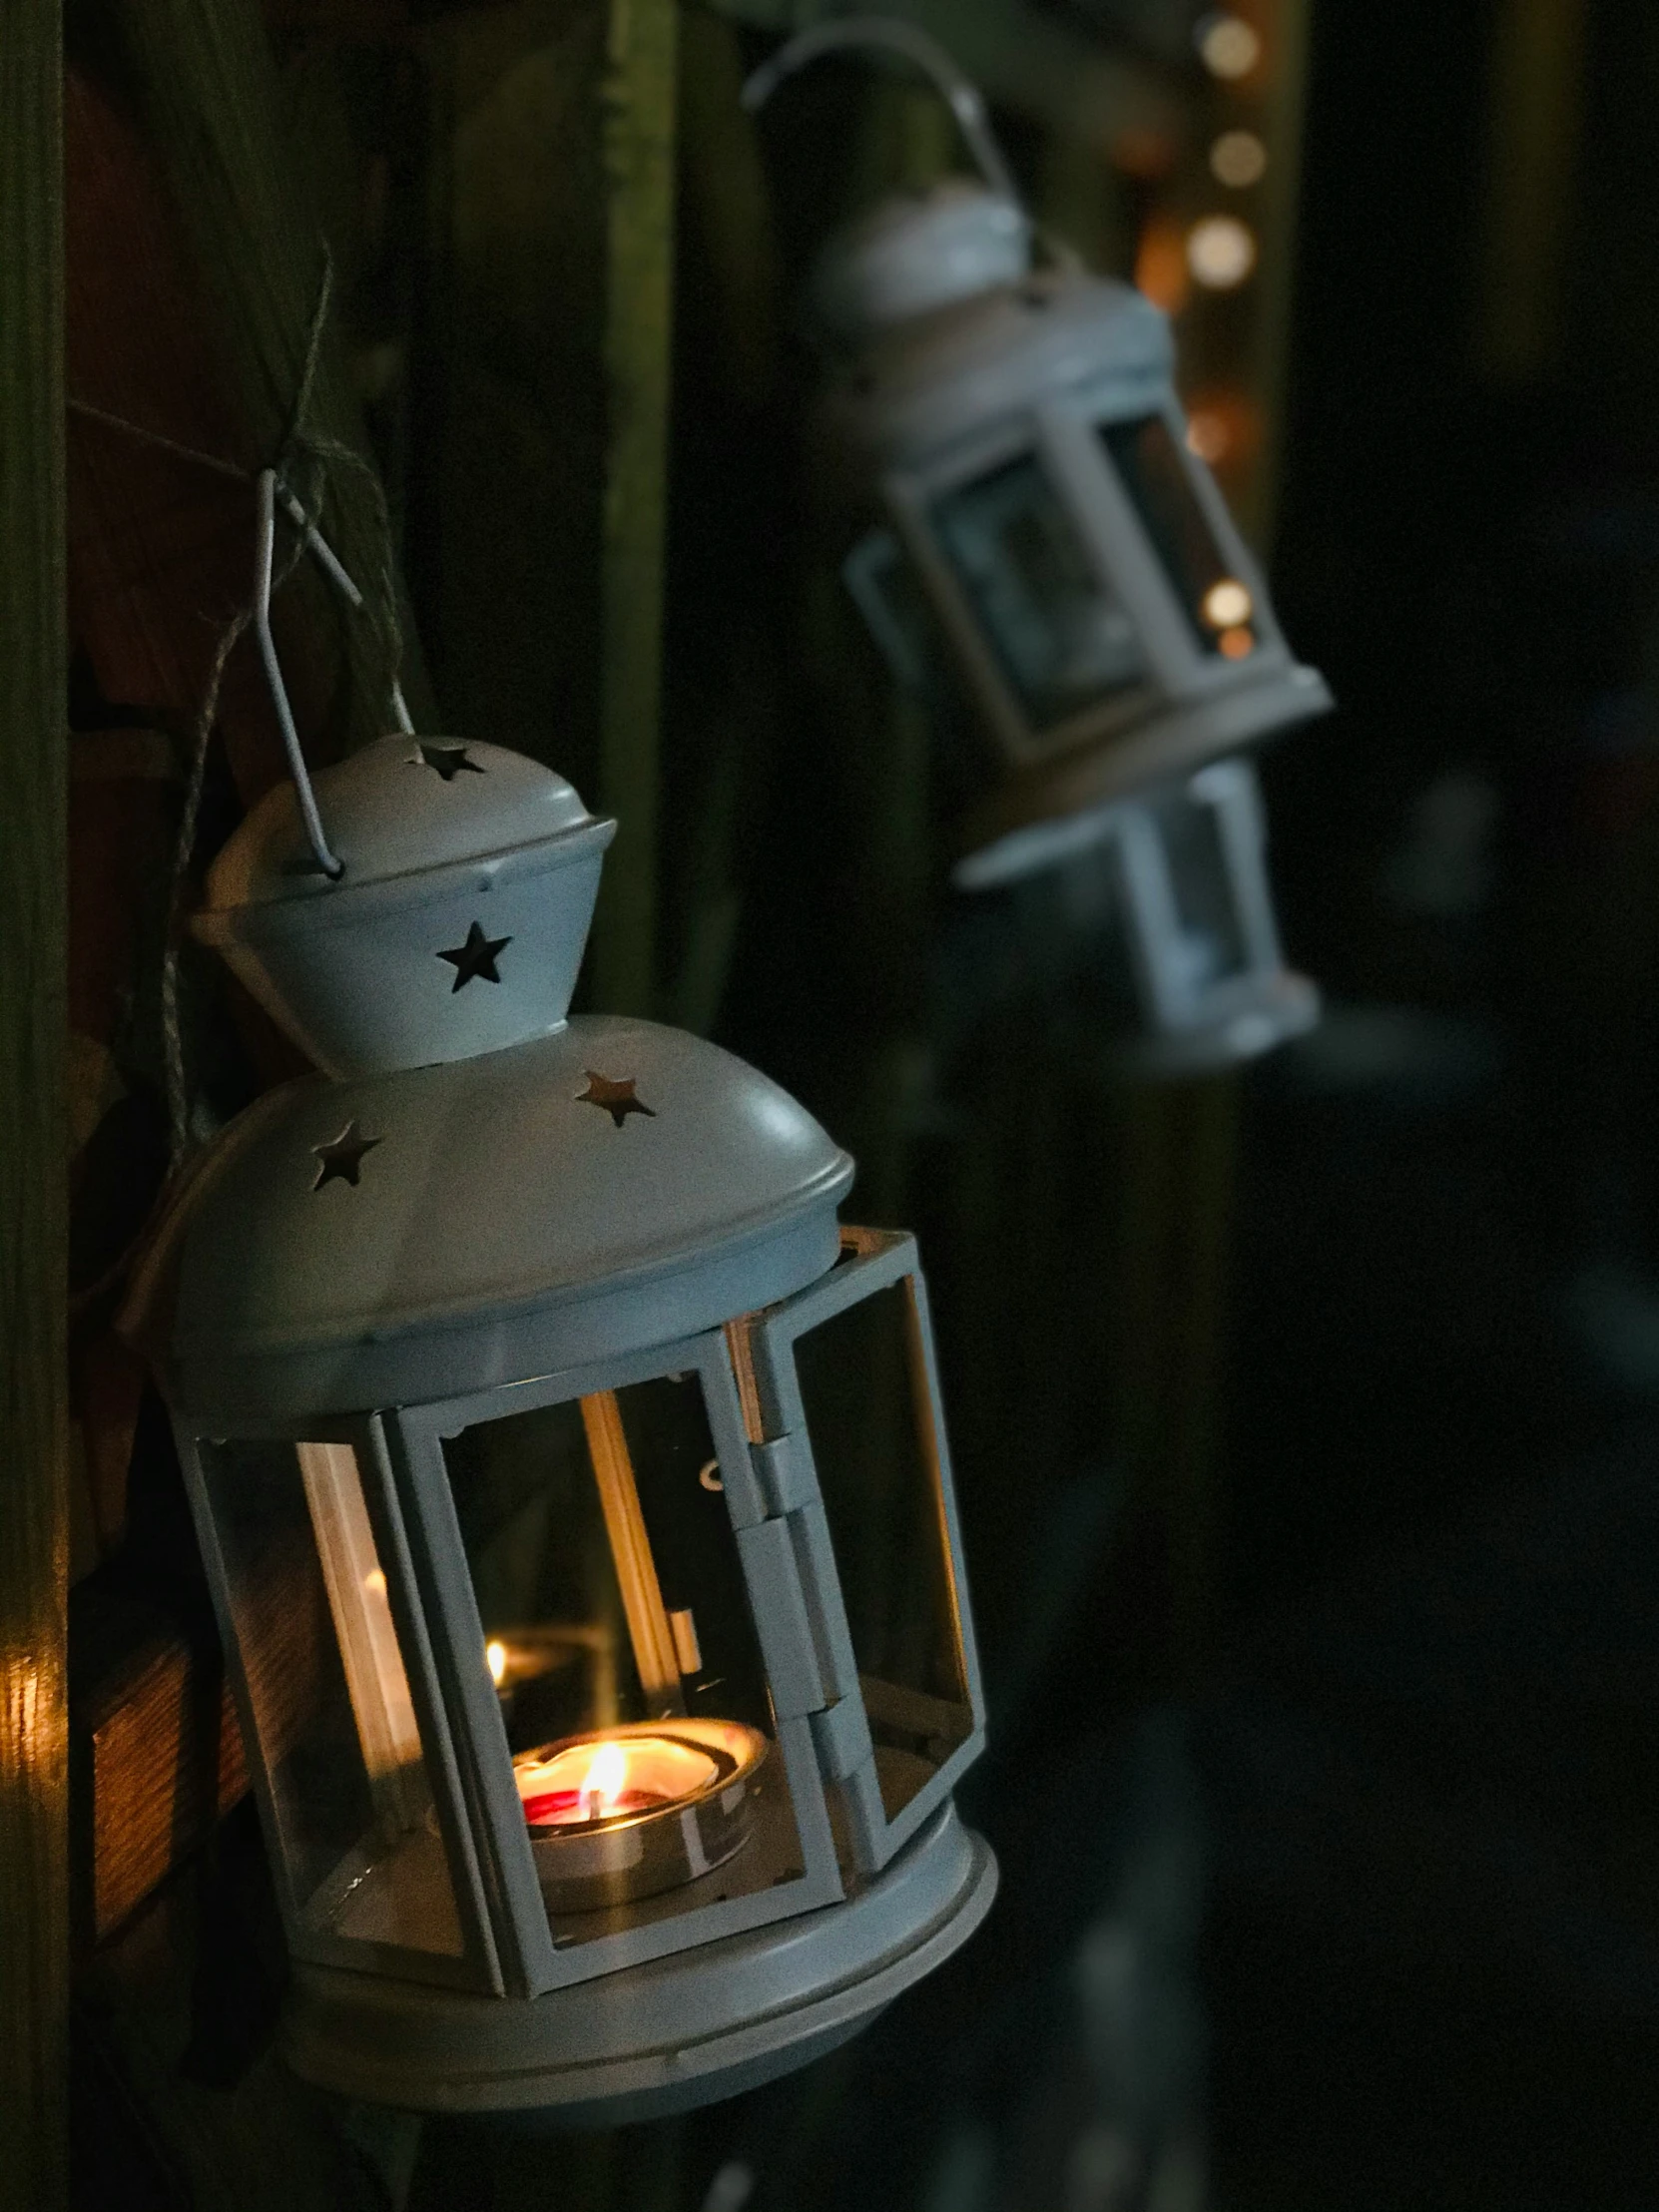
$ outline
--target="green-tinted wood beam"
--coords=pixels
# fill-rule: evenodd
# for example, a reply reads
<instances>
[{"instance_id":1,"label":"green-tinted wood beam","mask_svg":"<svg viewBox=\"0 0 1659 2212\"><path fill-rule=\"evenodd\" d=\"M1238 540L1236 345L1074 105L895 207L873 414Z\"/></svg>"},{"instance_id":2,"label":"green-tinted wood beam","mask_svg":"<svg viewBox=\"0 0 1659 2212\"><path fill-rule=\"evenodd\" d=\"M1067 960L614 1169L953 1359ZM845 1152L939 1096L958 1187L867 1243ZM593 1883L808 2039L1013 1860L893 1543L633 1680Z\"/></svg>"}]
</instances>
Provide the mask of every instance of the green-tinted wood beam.
<instances>
[{"instance_id":1,"label":"green-tinted wood beam","mask_svg":"<svg viewBox=\"0 0 1659 2212\"><path fill-rule=\"evenodd\" d=\"M1189 1688L1210 1657L1219 1530L1223 1517L1218 1438L1227 1357L1228 1291L1238 1144L1238 1081L1225 1074L1177 1083L1146 1085L1124 1093L1118 1128L1123 1205L1113 1242L1111 1366L1114 1380L1113 1442L1132 1488L1134 1511L1161 1527L1170 1579L1160 1661L1166 1688Z\"/></svg>"},{"instance_id":2,"label":"green-tinted wood beam","mask_svg":"<svg viewBox=\"0 0 1659 2212\"><path fill-rule=\"evenodd\" d=\"M68 1964L66 1604L67 1534L65 1026L67 772L62 352L62 62L58 0L6 0L0 11L0 2207L5 2212L54 2212L65 2203Z\"/></svg>"},{"instance_id":3,"label":"green-tinted wood beam","mask_svg":"<svg viewBox=\"0 0 1659 2212\"><path fill-rule=\"evenodd\" d=\"M1524 381L1542 370L1559 338L1567 245L1573 213L1576 157L1582 125L1590 11L1586 0L1503 0L1496 12L1491 60L1491 114L1477 283L1474 287L1474 332L1479 366L1504 381Z\"/></svg>"},{"instance_id":4,"label":"green-tinted wood beam","mask_svg":"<svg viewBox=\"0 0 1659 2212\"><path fill-rule=\"evenodd\" d=\"M649 1013L654 1001L660 726L675 198L676 0L609 0L603 143L607 198L605 373L607 414L602 561L602 645L599 803L622 824L607 866L595 932L594 971L598 1003L608 1011Z\"/></svg>"},{"instance_id":5,"label":"green-tinted wood beam","mask_svg":"<svg viewBox=\"0 0 1659 2212\"><path fill-rule=\"evenodd\" d=\"M1245 368L1262 424L1261 441L1248 475L1234 496L1235 515L1255 549L1266 559L1271 553L1281 475L1286 386L1290 347L1310 30L1310 0L1280 0L1267 20L1272 72L1265 124L1270 156L1260 204L1258 296Z\"/></svg>"}]
</instances>

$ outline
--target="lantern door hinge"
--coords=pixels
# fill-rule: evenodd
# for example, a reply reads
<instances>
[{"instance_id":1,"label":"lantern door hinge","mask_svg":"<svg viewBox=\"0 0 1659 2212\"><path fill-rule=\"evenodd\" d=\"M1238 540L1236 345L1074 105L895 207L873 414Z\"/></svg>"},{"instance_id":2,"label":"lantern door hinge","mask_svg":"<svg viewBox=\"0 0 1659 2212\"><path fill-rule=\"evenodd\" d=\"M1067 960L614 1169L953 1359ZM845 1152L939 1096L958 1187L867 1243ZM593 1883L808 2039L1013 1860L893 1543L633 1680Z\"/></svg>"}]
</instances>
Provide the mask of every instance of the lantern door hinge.
<instances>
[{"instance_id":1,"label":"lantern door hinge","mask_svg":"<svg viewBox=\"0 0 1659 2212\"><path fill-rule=\"evenodd\" d=\"M779 1517L818 1500L820 1491L809 1443L804 1433L793 1431L748 1447L769 1517Z\"/></svg>"},{"instance_id":2,"label":"lantern door hinge","mask_svg":"<svg viewBox=\"0 0 1659 2212\"><path fill-rule=\"evenodd\" d=\"M856 1695L841 1698L811 1717L812 1733L821 1768L827 1779L841 1781L851 1777L873 1760L873 1745L868 1722L861 1700Z\"/></svg>"},{"instance_id":3,"label":"lantern door hinge","mask_svg":"<svg viewBox=\"0 0 1659 2212\"><path fill-rule=\"evenodd\" d=\"M800 1576L821 1674L825 1685L825 1706L859 1694L858 1674L828 1521L822 1500L816 1496L784 1517Z\"/></svg>"},{"instance_id":4,"label":"lantern door hinge","mask_svg":"<svg viewBox=\"0 0 1659 2212\"><path fill-rule=\"evenodd\" d=\"M774 1709L779 1720L793 1719L822 1710L829 1701L821 1669L813 1616L798 1569L788 1520L775 1517L735 1532L751 1597Z\"/></svg>"}]
</instances>

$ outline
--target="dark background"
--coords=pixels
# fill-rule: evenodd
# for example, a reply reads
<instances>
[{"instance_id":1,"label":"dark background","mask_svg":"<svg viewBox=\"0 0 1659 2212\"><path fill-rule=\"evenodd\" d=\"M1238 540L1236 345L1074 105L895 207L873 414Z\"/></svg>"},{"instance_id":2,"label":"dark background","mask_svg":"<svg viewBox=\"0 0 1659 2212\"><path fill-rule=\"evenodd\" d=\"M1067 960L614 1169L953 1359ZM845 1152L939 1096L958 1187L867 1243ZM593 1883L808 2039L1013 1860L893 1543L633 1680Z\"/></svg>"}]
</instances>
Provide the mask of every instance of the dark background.
<instances>
[{"instance_id":1,"label":"dark background","mask_svg":"<svg viewBox=\"0 0 1659 2212\"><path fill-rule=\"evenodd\" d=\"M1659 1279L1654 1240L1655 867L1659 175L1653 156L1659 15L1627 0L1592 7L1558 292L1543 348L1518 378L1482 366L1477 326L1493 22L1486 8L1405 5L1315 8L1276 588L1286 629L1335 686L1340 717L1271 764L1276 869L1290 941L1335 1002L1325 1035L1257 1076L1247 1116L1232 1404L1225 1652L1197 1723L1216 1854L1207 1938L1217 2202L1242 2206L1644 2207L1659 2203L1659 1808L1654 1755L1659 1706Z\"/></svg>"},{"instance_id":2,"label":"dark background","mask_svg":"<svg viewBox=\"0 0 1659 2212\"><path fill-rule=\"evenodd\" d=\"M986 1932L843 2063L697 2122L708 2164L737 2146L760 2176L759 2204L1093 2212L1200 2202L1180 2144L1204 2133L1215 2212L1535 2212L1659 2207L1659 1235L1654 1168L1659 902L1659 12L1618 0L1584 10L1581 81L1528 347L1493 340L1496 49L1507 10L1420 0L1314 7L1274 582L1285 632L1334 685L1340 712L1268 757L1275 878L1291 956L1328 990L1326 1025L1243 1080L1205 1622L1172 1634L1171 1512L1149 1537L1118 1418L1057 1433L1029 1313L995 1318L952 1274L963 1245L925 1145L892 1200L942 1271L941 1341L993 1700L993 1752L963 1798L1002 1856L1006 1888ZM830 857L780 932L759 931L724 1011L730 1029L846 1125L821 1040L839 1028ZM971 1044L1039 1091L1066 1058L1025 971ZM945 904L929 914L932 996L893 959L849 984L898 1010L909 987L937 1019L953 963L1008 950ZM1090 1311L1085 1261L1057 1234L1064 1298L1045 1333L1077 1403L1079 1341L1124 1319ZM998 1110L957 1041L938 1089L982 1134ZM1074 1100L1070 1139L1038 1166L1087 1187ZM1049 1279L1026 1243L1011 1271L1021 1300ZM1107 1307L1157 1295L1134 1277L1104 1284ZM792 1024L803 965L829 996ZM1007 1442L1025 1420L1043 1440L1016 1472Z\"/></svg>"},{"instance_id":3,"label":"dark background","mask_svg":"<svg viewBox=\"0 0 1659 2212\"><path fill-rule=\"evenodd\" d=\"M895 710L833 587L799 436L818 371L793 321L805 265L832 212L949 138L844 69L742 138L734 84L770 38L686 11L656 1013L718 1037L794 1088L859 1157L854 1217L915 1227L929 1274L991 1713L991 1750L961 1794L1005 1888L985 1929L850 2047L771 2090L581 2146L515 2141L434 2122L397 2179L363 2151L360 2192L411 2212L1659 2212L1659 8L1651 0L1534 0L1538 20L1583 22L1581 90L1537 250L1536 314L1519 353L1493 341L1495 56L1520 0L1314 0L1273 579L1297 654L1329 677L1340 711L1264 766L1287 949L1328 992L1328 1017L1237 1082L1126 1096L1078 996L1076 946L943 891L925 730ZM548 751L591 797L599 391L596 104L552 107L569 169L497 205L472 264L420 235L454 63L400 27L319 28L303 8L285 68L296 114L333 80L343 146L370 148L378 212L353 246L336 192L347 334L410 363L369 418L444 726ZM297 2094L269 2061L283 1965L245 1805L159 1909L201 1893L192 1950L140 1920L127 1947L198 1960L165 2023L166 2075L270 2100L290 2140ZM118 2071L86 2035L78 2201L179 2207L220 2200L135 2150ZM153 1399L135 1453L123 1552L107 1572L145 1587L190 1580L194 1549ZM1194 92L1193 11L1053 0L1108 41L1155 22L1154 60ZM1154 185L1101 159L1087 246L1125 273ZM556 87L589 85L600 14L573 7ZM1031 116L997 115L1033 198L1051 153Z\"/></svg>"}]
</instances>

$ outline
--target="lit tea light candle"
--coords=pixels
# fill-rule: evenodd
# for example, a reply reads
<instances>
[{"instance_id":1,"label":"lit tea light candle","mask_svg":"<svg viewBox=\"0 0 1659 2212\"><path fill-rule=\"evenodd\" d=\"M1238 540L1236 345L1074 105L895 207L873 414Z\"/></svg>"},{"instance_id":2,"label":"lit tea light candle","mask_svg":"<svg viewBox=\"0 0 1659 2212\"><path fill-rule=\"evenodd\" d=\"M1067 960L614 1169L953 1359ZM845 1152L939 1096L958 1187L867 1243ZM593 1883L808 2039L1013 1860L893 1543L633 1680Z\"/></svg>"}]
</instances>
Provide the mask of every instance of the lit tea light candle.
<instances>
[{"instance_id":1,"label":"lit tea light candle","mask_svg":"<svg viewBox=\"0 0 1659 2212\"><path fill-rule=\"evenodd\" d=\"M697 1879L730 1861L749 1839L768 1742L762 1734L738 1723L678 1718L624 1725L524 1752L514 1760L514 1775L544 1897L555 1910L580 1911L629 1902Z\"/></svg>"},{"instance_id":2,"label":"lit tea light candle","mask_svg":"<svg viewBox=\"0 0 1659 2212\"><path fill-rule=\"evenodd\" d=\"M532 1756L518 1764L514 1773L529 1828L564 1827L646 1812L701 1795L720 1777L716 1759L693 1745L665 1736L642 1737L571 1745L545 1758Z\"/></svg>"}]
</instances>

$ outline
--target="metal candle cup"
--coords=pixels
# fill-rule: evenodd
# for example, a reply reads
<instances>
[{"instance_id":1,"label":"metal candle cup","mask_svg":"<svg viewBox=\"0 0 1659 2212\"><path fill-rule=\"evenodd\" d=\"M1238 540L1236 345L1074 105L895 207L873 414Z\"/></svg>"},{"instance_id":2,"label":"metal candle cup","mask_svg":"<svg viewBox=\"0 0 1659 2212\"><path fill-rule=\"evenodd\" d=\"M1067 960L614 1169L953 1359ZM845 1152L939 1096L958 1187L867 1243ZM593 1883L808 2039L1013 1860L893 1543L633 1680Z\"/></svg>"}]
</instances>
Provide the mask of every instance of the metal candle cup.
<instances>
[{"instance_id":1,"label":"metal candle cup","mask_svg":"<svg viewBox=\"0 0 1659 2212\"><path fill-rule=\"evenodd\" d=\"M674 1718L613 1727L560 1740L514 1759L514 1771L542 1892L551 1909L578 1913L649 1897L709 1874L740 1852L752 1832L757 1779L768 1749L767 1738L739 1723Z\"/></svg>"}]
</instances>

